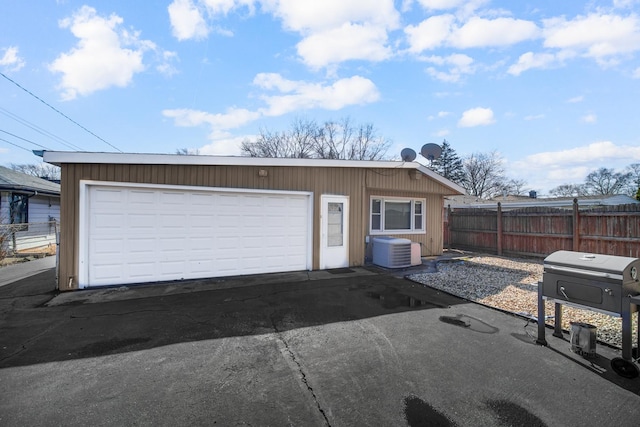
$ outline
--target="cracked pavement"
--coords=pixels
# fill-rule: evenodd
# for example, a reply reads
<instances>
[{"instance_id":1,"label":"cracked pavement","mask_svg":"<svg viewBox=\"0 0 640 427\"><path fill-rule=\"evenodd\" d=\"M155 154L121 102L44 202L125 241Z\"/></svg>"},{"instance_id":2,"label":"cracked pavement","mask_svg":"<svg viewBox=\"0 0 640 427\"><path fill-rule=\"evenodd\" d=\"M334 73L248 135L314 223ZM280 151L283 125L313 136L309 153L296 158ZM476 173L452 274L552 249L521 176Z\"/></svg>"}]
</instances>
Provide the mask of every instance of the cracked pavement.
<instances>
[{"instance_id":1,"label":"cracked pavement","mask_svg":"<svg viewBox=\"0 0 640 427\"><path fill-rule=\"evenodd\" d=\"M191 282L57 295L53 289L54 271L46 271L0 288L0 426L46 425L230 425L277 426L430 425L484 426L517 425L635 425L640 415L640 380L625 380L607 370L607 362L617 354L611 349L598 347L598 359L588 361L570 352L568 341L551 336L549 348L533 344L534 327L518 317L492 310L391 275L361 270L342 275L281 275L246 278L240 286L229 281Z\"/></svg>"}]
</instances>

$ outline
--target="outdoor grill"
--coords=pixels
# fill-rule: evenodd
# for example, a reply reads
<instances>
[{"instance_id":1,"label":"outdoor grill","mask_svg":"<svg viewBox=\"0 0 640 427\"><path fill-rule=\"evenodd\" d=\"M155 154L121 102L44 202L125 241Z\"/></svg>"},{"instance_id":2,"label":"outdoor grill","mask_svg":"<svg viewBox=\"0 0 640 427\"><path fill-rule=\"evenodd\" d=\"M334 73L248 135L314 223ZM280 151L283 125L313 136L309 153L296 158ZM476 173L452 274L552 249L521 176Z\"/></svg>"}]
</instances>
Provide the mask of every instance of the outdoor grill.
<instances>
[{"instance_id":1,"label":"outdoor grill","mask_svg":"<svg viewBox=\"0 0 640 427\"><path fill-rule=\"evenodd\" d=\"M628 361L632 361L631 315L640 303L640 259L627 257L575 252L562 250L553 253L544 260L543 280L538 285L538 343L546 346L544 299L555 301L555 323L554 336L562 337L562 304L593 310L622 318L622 358Z\"/></svg>"}]
</instances>

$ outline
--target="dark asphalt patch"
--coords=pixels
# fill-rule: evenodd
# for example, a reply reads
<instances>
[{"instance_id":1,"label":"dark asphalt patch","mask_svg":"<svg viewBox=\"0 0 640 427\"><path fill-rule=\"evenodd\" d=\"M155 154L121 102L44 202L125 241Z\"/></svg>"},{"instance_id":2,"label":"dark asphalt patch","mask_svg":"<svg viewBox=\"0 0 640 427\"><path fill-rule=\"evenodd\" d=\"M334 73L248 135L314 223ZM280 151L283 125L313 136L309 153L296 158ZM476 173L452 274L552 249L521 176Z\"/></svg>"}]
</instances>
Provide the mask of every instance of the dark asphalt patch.
<instances>
[{"instance_id":1,"label":"dark asphalt patch","mask_svg":"<svg viewBox=\"0 0 640 427\"><path fill-rule=\"evenodd\" d=\"M487 334L494 334L500 332L499 328L493 326L479 319L465 315L459 314L455 316L440 316L439 319L441 322L451 324L456 326L463 327L476 332Z\"/></svg>"},{"instance_id":2,"label":"dark asphalt patch","mask_svg":"<svg viewBox=\"0 0 640 427\"><path fill-rule=\"evenodd\" d=\"M355 271L349 268L334 268L336 269L332 269L326 270L326 271L331 274L344 274L355 273Z\"/></svg>"},{"instance_id":3,"label":"dark asphalt patch","mask_svg":"<svg viewBox=\"0 0 640 427\"><path fill-rule=\"evenodd\" d=\"M409 396L404 399L405 409L404 408L405 417L409 427L452 427L456 425L446 416L421 399L415 396Z\"/></svg>"},{"instance_id":4,"label":"dark asphalt patch","mask_svg":"<svg viewBox=\"0 0 640 427\"><path fill-rule=\"evenodd\" d=\"M486 402L487 405L497 417L502 426L508 426L547 427L545 423L538 417L519 405L509 401L503 400L490 400Z\"/></svg>"},{"instance_id":5,"label":"dark asphalt patch","mask_svg":"<svg viewBox=\"0 0 640 427\"><path fill-rule=\"evenodd\" d=\"M51 282L56 279L43 274L0 288L0 306L3 310L4 320L0 327L3 343L0 349L0 368L143 350L178 343L260 334L272 329L272 319L276 320L280 331L369 318L407 311L449 308L467 301L404 279L381 275L351 276L321 280L262 284L235 288L215 289L186 293L159 295L144 298L42 307L42 303L50 298ZM20 285L24 285L29 292L20 292Z\"/></svg>"},{"instance_id":6,"label":"dark asphalt patch","mask_svg":"<svg viewBox=\"0 0 640 427\"><path fill-rule=\"evenodd\" d=\"M126 348L134 346L138 344L149 342L152 338L146 337L142 338L114 339L92 343L83 347L78 350L78 356L83 357L90 357L106 355L113 352L120 351Z\"/></svg>"},{"instance_id":7,"label":"dark asphalt patch","mask_svg":"<svg viewBox=\"0 0 640 427\"><path fill-rule=\"evenodd\" d=\"M390 288L385 290L382 292L367 292L366 295L372 299L379 300L383 308L388 309L396 309L400 307L409 307L413 308L418 307L427 307L450 308L450 305L437 302L433 299L422 299L401 293L396 289Z\"/></svg>"}]
</instances>

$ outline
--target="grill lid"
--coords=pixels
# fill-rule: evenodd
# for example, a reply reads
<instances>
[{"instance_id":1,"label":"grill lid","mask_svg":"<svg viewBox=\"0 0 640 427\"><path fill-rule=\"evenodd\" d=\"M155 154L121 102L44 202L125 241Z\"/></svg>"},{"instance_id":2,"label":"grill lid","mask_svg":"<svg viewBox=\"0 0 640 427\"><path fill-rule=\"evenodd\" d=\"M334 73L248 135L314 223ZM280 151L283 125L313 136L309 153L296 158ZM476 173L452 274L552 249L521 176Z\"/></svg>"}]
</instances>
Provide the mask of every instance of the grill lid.
<instances>
[{"instance_id":1,"label":"grill lid","mask_svg":"<svg viewBox=\"0 0 640 427\"><path fill-rule=\"evenodd\" d=\"M579 252L561 250L553 253L544 259L544 265L568 267L575 269L580 269L620 275L635 266L640 271L640 259L636 258Z\"/></svg>"}]
</instances>

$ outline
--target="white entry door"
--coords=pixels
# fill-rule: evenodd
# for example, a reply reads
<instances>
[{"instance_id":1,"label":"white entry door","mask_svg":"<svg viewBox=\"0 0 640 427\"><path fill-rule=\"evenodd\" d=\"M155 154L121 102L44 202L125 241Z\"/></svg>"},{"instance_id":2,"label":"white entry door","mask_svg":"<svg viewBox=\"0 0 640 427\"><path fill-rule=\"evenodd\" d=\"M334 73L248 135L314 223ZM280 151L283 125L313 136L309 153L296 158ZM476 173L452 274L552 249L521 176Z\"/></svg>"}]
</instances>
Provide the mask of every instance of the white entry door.
<instances>
[{"instance_id":1,"label":"white entry door","mask_svg":"<svg viewBox=\"0 0 640 427\"><path fill-rule=\"evenodd\" d=\"M348 246L349 236L349 196L321 195L321 239L320 262L320 269L325 269L345 267L349 266Z\"/></svg>"}]
</instances>

